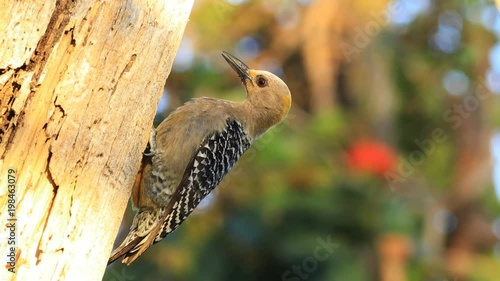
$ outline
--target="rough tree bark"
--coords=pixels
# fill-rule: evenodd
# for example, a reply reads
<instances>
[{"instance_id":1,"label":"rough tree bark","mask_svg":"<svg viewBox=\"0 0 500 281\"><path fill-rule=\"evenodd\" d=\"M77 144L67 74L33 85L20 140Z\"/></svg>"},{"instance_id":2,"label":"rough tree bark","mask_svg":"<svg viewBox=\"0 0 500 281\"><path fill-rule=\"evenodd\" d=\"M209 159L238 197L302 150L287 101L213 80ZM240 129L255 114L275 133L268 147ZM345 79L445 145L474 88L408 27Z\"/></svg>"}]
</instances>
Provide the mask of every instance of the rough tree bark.
<instances>
[{"instance_id":1,"label":"rough tree bark","mask_svg":"<svg viewBox=\"0 0 500 281\"><path fill-rule=\"evenodd\" d=\"M0 280L82 280L100 280L131 191L131 187L147 142L155 111L183 33L193 2L181 0L75 1L21 1L1 0L0 5L0 141L0 216L2 225L10 224L0 230Z\"/></svg>"}]
</instances>

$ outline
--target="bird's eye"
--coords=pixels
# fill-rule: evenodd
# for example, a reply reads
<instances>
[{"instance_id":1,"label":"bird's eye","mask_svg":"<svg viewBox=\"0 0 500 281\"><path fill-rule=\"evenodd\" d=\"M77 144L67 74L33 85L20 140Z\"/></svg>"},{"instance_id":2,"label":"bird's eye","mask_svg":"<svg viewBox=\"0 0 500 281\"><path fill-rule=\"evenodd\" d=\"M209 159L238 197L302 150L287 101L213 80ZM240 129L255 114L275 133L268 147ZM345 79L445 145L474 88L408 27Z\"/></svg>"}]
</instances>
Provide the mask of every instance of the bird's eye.
<instances>
[{"instance_id":1,"label":"bird's eye","mask_svg":"<svg viewBox=\"0 0 500 281\"><path fill-rule=\"evenodd\" d=\"M262 88L262 87L266 87L268 84L268 82L266 78L262 76L258 76L256 81L258 86Z\"/></svg>"}]
</instances>

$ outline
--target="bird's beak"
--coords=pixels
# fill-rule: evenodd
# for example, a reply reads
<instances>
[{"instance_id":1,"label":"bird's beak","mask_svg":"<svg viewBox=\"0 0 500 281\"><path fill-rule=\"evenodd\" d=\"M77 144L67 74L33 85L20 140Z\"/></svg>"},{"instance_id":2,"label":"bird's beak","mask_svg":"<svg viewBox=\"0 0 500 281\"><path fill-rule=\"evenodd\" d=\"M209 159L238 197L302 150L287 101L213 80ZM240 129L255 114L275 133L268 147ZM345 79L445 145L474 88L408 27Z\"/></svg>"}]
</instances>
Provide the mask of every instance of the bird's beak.
<instances>
[{"instance_id":1,"label":"bird's beak","mask_svg":"<svg viewBox=\"0 0 500 281\"><path fill-rule=\"evenodd\" d=\"M249 73L250 68L244 63L240 60L234 56L224 51L223 50L222 55L223 57L238 75L242 81L243 82L244 82L246 78L247 80L252 81L251 77Z\"/></svg>"}]
</instances>

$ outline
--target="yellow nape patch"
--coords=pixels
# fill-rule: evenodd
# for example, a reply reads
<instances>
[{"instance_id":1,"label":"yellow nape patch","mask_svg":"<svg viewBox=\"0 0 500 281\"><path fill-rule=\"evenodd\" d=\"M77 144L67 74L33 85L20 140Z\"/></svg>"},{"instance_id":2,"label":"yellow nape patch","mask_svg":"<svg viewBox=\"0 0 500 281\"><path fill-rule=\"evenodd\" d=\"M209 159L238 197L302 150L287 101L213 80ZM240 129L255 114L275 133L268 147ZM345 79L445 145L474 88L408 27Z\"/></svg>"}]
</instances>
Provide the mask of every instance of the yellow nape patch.
<instances>
[{"instance_id":1,"label":"yellow nape patch","mask_svg":"<svg viewBox=\"0 0 500 281\"><path fill-rule=\"evenodd\" d=\"M290 92L289 94L282 97L282 115L286 115L288 112L291 106L291 97Z\"/></svg>"}]
</instances>

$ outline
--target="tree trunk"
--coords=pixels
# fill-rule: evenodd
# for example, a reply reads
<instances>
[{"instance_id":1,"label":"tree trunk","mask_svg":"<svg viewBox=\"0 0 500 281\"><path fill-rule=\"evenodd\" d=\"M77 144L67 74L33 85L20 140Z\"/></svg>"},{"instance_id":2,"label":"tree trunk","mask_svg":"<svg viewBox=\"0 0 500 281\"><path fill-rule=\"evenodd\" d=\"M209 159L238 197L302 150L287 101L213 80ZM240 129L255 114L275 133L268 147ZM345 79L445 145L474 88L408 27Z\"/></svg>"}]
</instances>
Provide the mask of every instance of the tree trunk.
<instances>
[{"instance_id":1,"label":"tree trunk","mask_svg":"<svg viewBox=\"0 0 500 281\"><path fill-rule=\"evenodd\" d=\"M193 2L180 0L78 1L9 1L0 1L0 85L0 222L7 226L0 231L0 247L1 259L0 280L81 280L101 280L110 251L122 218L149 134L156 108L182 36Z\"/></svg>"}]
</instances>

